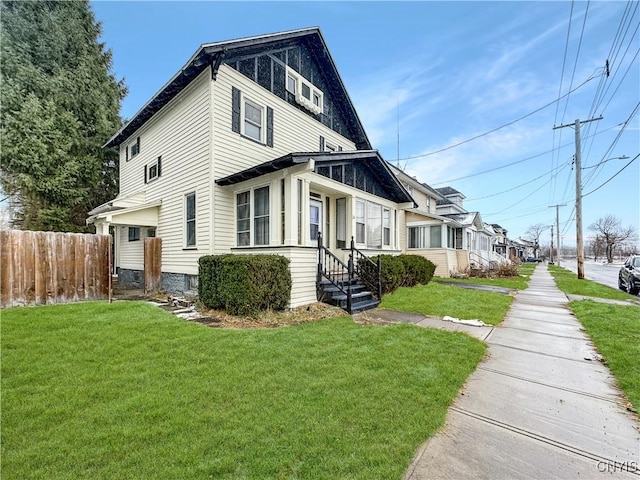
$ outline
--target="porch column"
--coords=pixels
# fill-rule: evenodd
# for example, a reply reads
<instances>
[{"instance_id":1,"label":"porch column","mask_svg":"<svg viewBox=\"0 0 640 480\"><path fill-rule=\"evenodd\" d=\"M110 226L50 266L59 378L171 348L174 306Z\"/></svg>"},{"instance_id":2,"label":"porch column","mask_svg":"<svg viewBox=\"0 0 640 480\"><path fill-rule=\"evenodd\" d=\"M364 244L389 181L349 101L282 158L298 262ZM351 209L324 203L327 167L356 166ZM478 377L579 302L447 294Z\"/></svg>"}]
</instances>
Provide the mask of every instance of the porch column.
<instances>
[{"instance_id":1,"label":"porch column","mask_svg":"<svg viewBox=\"0 0 640 480\"><path fill-rule=\"evenodd\" d=\"M290 175L284 177L285 187L284 204L285 208L284 223L284 245L298 245L297 234L298 223L297 210L297 200L298 196L297 189L297 179Z\"/></svg>"},{"instance_id":2,"label":"porch column","mask_svg":"<svg viewBox=\"0 0 640 480\"><path fill-rule=\"evenodd\" d=\"M308 179L300 178L298 184L300 188L298 203L301 210L298 216L301 223L300 233L301 231L301 241L300 245L305 246L310 245L310 241L309 237L310 233L309 214L309 200L310 194L309 183Z\"/></svg>"}]
</instances>

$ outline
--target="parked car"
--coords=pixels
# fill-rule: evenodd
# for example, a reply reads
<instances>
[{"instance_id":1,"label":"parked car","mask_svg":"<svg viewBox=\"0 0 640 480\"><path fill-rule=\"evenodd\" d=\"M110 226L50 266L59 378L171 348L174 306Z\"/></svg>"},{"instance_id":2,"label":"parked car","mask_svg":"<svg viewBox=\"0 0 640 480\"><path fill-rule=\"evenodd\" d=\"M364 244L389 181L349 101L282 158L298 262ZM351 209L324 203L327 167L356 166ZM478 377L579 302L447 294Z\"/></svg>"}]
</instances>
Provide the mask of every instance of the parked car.
<instances>
[{"instance_id":1,"label":"parked car","mask_svg":"<svg viewBox=\"0 0 640 480\"><path fill-rule=\"evenodd\" d=\"M640 290L640 255L631 255L625 262L619 271L618 284L619 289L624 290L633 295L637 295Z\"/></svg>"},{"instance_id":2,"label":"parked car","mask_svg":"<svg viewBox=\"0 0 640 480\"><path fill-rule=\"evenodd\" d=\"M539 258L533 257L526 257L525 262L532 263L539 263L543 261Z\"/></svg>"}]
</instances>

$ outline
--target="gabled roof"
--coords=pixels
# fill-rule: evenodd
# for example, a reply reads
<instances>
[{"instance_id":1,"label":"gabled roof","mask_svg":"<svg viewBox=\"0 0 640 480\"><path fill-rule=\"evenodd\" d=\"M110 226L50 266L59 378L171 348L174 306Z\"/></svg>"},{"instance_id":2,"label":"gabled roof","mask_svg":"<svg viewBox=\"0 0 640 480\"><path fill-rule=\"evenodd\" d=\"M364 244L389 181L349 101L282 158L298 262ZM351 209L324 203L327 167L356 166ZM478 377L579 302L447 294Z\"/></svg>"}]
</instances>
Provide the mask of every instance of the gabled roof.
<instances>
[{"instance_id":1,"label":"gabled roof","mask_svg":"<svg viewBox=\"0 0 640 480\"><path fill-rule=\"evenodd\" d=\"M253 54L267 48L290 45L303 41L314 53L328 84L350 120L349 127L358 149L372 149L371 144L328 49L319 27L307 28L205 44L201 45L183 67L103 146L108 147L118 146L145 123L201 73L211 65L213 79L224 57Z\"/></svg>"},{"instance_id":2,"label":"gabled roof","mask_svg":"<svg viewBox=\"0 0 640 480\"><path fill-rule=\"evenodd\" d=\"M215 181L216 185L225 186L232 185L264 175L313 160L316 166L326 163L345 161L354 162L363 162L375 175L377 179L386 189L390 200L400 203L409 202L416 205L413 199L392 172L387 162L382 158L377 150L357 150L355 151L327 152L295 152L244 170Z\"/></svg>"},{"instance_id":3,"label":"gabled roof","mask_svg":"<svg viewBox=\"0 0 640 480\"><path fill-rule=\"evenodd\" d=\"M446 214L442 216L452 219L465 226L474 225L479 229L483 229L485 228L479 212L466 212L468 213L450 214Z\"/></svg>"}]
</instances>

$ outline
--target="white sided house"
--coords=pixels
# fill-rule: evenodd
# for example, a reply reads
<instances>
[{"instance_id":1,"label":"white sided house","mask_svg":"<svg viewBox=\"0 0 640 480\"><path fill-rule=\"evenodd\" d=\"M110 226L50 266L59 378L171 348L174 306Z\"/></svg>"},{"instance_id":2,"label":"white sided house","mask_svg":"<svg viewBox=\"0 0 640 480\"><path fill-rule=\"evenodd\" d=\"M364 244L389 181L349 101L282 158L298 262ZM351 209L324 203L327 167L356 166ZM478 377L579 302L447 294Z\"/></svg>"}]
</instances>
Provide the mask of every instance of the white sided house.
<instances>
[{"instance_id":1,"label":"white sided house","mask_svg":"<svg viewBox=\"0 0 640 480\"><path fill-rule=\"evenodd\" d=\"M347 266L352 237L360 254L399 253L402 248L399 225L402 209L414 207L414 201L376 150L372 148L318 27L202 45L175 76L104 146L120 150L120 191L117 198L91 211L89 220L100 233L114 232L114 264L120 283L141 287L144 270L143 239L149 236L162 238L162 289L173 293L197 290L198 259L205 254L276 254L288 257L293 281L290 308L317 301L320 280L318 265L318 234L323 235L322 248Z\"/></svg>"},{"instance_id":2,"label":"white sided house","mask_svg":"<svg viewBox=\"0 0 640 480\"><path fill-rule=\"evenodd\" d=\"M490 267L500 264L510 264L510 260L504 255L498 253L493 249L498 236L491 225L484 223L479 212L468 212L463 205L465 197L462 193L450 187L444 187L435 189L441 196L437 201L436 211L442 216L450 220L455 228L455 238L454 243L456 247L468 251L469 266L481 268Z\"/></svg>"},{"instance_id":3,"label":"white sided house","mask_svg":"<svg viewBox=\"0 0 640 480\"><path fill-rule=\"evenodd\" d=\"M452 219L437 213L437 201L442 198L441 194L426 184L422 183L399 168L392 166L392 170L405 188L411 195L416 203L416 207L407 209L400 214L400 237L405 253L423 256L436 265L435 276L448 277L453 273L465 271L469 266L469 251L463 247L462 225Z\"/></svg>"}]
</instances>

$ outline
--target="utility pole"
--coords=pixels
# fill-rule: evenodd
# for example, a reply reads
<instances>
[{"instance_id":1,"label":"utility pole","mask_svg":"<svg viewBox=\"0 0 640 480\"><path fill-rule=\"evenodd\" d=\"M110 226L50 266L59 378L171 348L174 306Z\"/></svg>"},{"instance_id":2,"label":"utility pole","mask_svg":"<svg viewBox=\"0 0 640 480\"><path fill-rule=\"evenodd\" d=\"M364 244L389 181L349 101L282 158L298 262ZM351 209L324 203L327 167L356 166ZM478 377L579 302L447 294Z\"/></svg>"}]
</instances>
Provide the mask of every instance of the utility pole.
<instances>
[{"instance_id":1,"label":"utility pole","mask_svg":"<svg viewBox=\"0 0 640 480\"><path fill-rule=\"evenodd\" d=\"M576 213L576 229L577 263L577 275L578 279L584 279L584 252L582 228L582 200L581 159L580 126L585 123L601 120L603 119L602 115L599 117L583 121L576 119L574 124L567 124L553 127L554 130L561 128L569 127L573 125L575 129L575 145L576 149L575 158L576 184L576 203L575 207Z\"/></svg>"},{"instance_id":2,"label":"utility pole","mask_svg":"<svg viewBox=\"0 0 640 480\"><path fill-rule=\"evenodd\" d=\"M549 263L551 264L555 263L553 261L553 235L554 231L553 229L553 225L551 225L551 238L550 255L550 259Z\"/></svg>"},{"instance_id":3,"label":"utility pole","mask_svg":"<svg viewBox=\"0 0 640 480\"><path fill-rule=\"evenodd\" d=\"M566 206L566 204L556 204L558 205L553 205L548 208L556 208L556 236L558 245L557 254L557 265L560 266L560 242L559 221L559 207L564 206Z\"/></svg>"}]
</instances>

